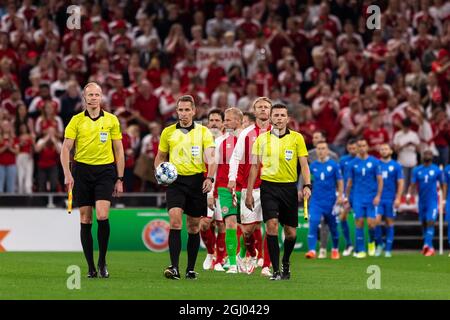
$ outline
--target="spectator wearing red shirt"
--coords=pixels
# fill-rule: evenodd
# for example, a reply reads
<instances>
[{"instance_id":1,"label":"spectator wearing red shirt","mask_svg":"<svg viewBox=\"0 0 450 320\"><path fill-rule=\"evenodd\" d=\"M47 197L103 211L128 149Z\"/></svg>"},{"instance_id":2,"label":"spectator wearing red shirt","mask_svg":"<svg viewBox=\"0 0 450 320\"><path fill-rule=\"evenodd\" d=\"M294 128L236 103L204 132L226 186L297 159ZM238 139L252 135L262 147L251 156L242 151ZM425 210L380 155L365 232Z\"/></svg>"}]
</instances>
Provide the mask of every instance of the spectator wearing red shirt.
<instances>
[{"instance_id":1,"label":"spectator wearing red shirt","mask_svg":"<svg viewBox=\"0 0 450 320\"><path fill-rule=\"evenodd\" d=\"M296 58L301 70L304 71L307 67L309 63L309 55L308 51L309 45L309 39L303 28L301 28L299 20L295 17L289 17L287 20L287 29L286 33L289 38L293 44L293 48L292 49L295 54L295 58Z\"/></svg>"},{"instance_id":2,"label":"spectator wearing red shirt","mask_svg":"<svg viewBox=\"0 0 450 320\"><path fill-rule=\"evenodd\" d=\"M46 131L50 128L54 128L56 137L61 138L63 137L63 133L64 129L62 119L57 115L56 115L52 104L50 101L46 101L41 111L41 115L37 118L35 126L35 131L37 136L39 137L46 134Z\"/></svg>"},{"instance_id":3,"label":"spectator wearing red shirt","mask_svg":"<svg viewBox=\"0 0 450 320\"><path fill-rule=\"evenodd\" d=\"M380 158L379 147L385 143L389 143L389 137L387 131L381 127L381 119L379 114L376 110L370 114L369 126L370 127L363 131L363 135L364 139L368 142L369 148L369 154L377 158Z\"/></svg>"},{"instance_id":4,"label":"spectator wearing red shirt","mask_svg":"<svg viewBox=\"0 0 450 320\"><path fill-rule=\"evenodd\" d=\"M38 160L37 165L38 169L38 188L39 192L53 192L57 191L58 179L58 175L59 155L61 150L62 144L57 135L57 131L53 127L49 127L44 136L37 141L36 146L36 152L38 155ZM48 181L50 184L50 188L47 188Z\"/></svg>"},{"instance_id":5,"label":"spectator wearing red shirt","mask_svg":"<svg viewBox=\"0 0 450 320\"><path fill-rule=\"evenodd\" d=\"M320 12L318 17L317 17L313 20L313 24L315 25L320 21L323 25L325 29L326 30L332 33L335 38L341 31L342 29L341 21L340 23L339 19L335 16L330 14L330 10L329 6L326 2L322 2L320 6Z\"/></svg>"},{"instance_id":6,"label":"spectator wearing red shirt","mask_svg":"<svg viewBox=\"0 0 450 320\"><path fill-rule=\"evenodd\" d=\"M131 112L134 118L143 126L148 127L149 123L156 120L159 116L159 98L153 94L153 88L150 82L145 79L138 84L138 88L135 97Z\"/></svg>"},{"instance_id":7,"label":"spectator wearing red shirt","mask_svg":"<svg viewBox=\"0 0 450 320\"><path fill-rule=\"evenodd\" d=\"M34 98L31 102L29 106L28 112L31 114L39 114L43 109L47 102L50 102L54 110L54 113L57 114L60 112L60 103L59 99L58 99L51 97L49 84L46 82L39 84L39 95Z\"/></svg>"},{"instance_id":8,"label":"spectator wearing red shirt","mask_svg":"<svg viewBox=\"0 0 450 320\"><path fill-rule=\"evenodd\" d=\"M165 40L164 45L165 50L169 55L170 65L174 66L177 63L183 59L188 48L189 44L183 32L183 28L180 24L176 23L170 29L169 34Z\"/></svg>"},{"instance_id":9,"label":"spectator wearing red shirt","mask_svg":"<svg viewBox=\"0 0 450 320\"><path fill-rule=\"evenodd\" d=\"M274 79L272 73L268 70L268 66L266 62L264 61L260 61L257 65L257 71L252 78L255 83L257 87L257 95L260 96L269 96L270 92L272 92L274 85L275 80Z\"/></svg>"},{"instance_id":10,"label":"spectator wearing red shirt","mask_svg":"<svg viewBox=\"0 0 450 320\"><path fill-rule=\"evenodd\" d=\"M337 133L337 127L336 129L337 120L337 116L339 113L340 109L338 101L332 97L331 89L329 85L325 85L321 88L320 95L313 101L312 106L313 113L318 124L320 130L326 133L327 141L333 141Z\"/></svg>"},{"instance_id":11,"label":"spectator wearing red shirt","mask_svg":"<svg viewBox=\"0 0 450 320\"><path fill-rule=\"evenodd\" d=\"M307 145L308 149L313 147L312 140L313 133L317 131L318 130L318 126L317 122L314 118L312 111L312 109L308 107L309 108L303 108L300 112L300 116L298 122L298 128L300 133L304 136L306 145Z\"/></svg>"},{"instance_id":12,"label":"spectator wearing red shirt","mask_svg":"<svg viewBox=\"0 0 450 320\"><path fill-rule=\"evenodd\" d=\"M141 191L145 191L149 188L154 191L158 189L158 185L155 179L154 174L154 162L158 149L162 127L160 123L157 122L153 122L148 125L149 133L142 139L141 146L140 155L137 161L135 173L142 181L141 187Z\"/></svg>"},{"instance_id":13,"label":"spectator wearing red shirt","mask_svg":"<svg viewBox=\"0 0 450 320\"><path fill-rule=\"evenodd\" d=\"M252 11L250 7L247 6L243 8L242 13L242 18L237 20L236 23L236 31L238 30L242 30L245 34L247 39L254 39L259 31L261 30L261 27L259 21L253 18L253 16Z\"/></svg>"},{"instance_id":14,"label":"spectator wearing red shirt","mask_svg":"<svg viewBox=\"0 0 450 320\"><path fill-rule=\"evenodd\" d=\"M134 173L133 173L136 160L135 156L137 151L137 148L139 144L140 131L139 126L135 125L131 125L127 127L126 121L121 121L122 135L122 141L124 152L125 158L124 181L124 191L129 192L134 192Z\"/></svg>"},{"instance_id":15,"label":"spectator wearing red shirt","mask_svg":"<svg viewBox=\"0 0 450 320\"><path fill-rule=\"evenodd\" d=\"M449 94L450 80L450 52L445 49L440 49L438 53L437 60L432 63L432 71L437 74L438 79L438 83L440 87L443 92L444 99L445 101Z\"/></svg>"},{"instance_id":16,"label":"spectator wearing red shirt","mask_svg":"<svg viewBox=\"0 0 450 320\"><path fill-rule=\"evenodd\" d=\"M80 53L80 49L77 41L73 41L70 46L70 54L64 57L63 62L63 67L70 73L75 75L78 82L80 83L84 83L85 77L87 70L87 65L85 57Z\"/></svg>"},{"instance_id":17,"label":"spectator wearing red shirt","mask_svg":"<svg viewBox=\"0 0 450 320\"><path fill-rule=\"evenodd\" d=\"M28 128L27 124L22 123L19 128L19 133L18 137L19 143L19 152L17 156L17 166L18 188L18 194L32 194L33 178L34 161L33 159L34 139Z\"/></svg>"},{"instance_id":18,"label":"spectator wearing red shirt","mask_svg":"<svg viewBox=\"0 0 450 320\"><path fill-rule=\"evenodd\" d=\"M16 157L19 152L19 141L15 136L11 124L8 120L3 120L1 124L0 131L0 193L4 193L5 191L8 193L14 193L16 190L17 169L16 162Z\"/></svg>"},{"instance_id":19,"label":"spectator wearing red shirt","mask_svg":"<svg viewBox=\"0 0 450 320\"><path fill-rule=\"evenodd\" d=\"M175 75L180 81L181 88L186 88L189 84L191 80L194 76L198 75L199 71L196 62L195 50L188 50L185 59L182 60L175 65L175 69L174 71Z\"/></svg>"},{"instance_id":20,"label":"spectator wearing red shirt","mask_svg":"<svg viewBox=\"0 0 450 320\"><path fill-rule=\"evenodd\" d=\"M207 67L206 67L201 71L200 76L204 79L206 86L206 93L208 98L210 98L212 94L220 84L221 78L226 76L225 70L218 62L218 57L214 55L211 58L210 62Z\"/></svg>"},{"instance_id":21,"label":"spectator wearing red shirt","mask_svg":"<svg viewBox=\"0 0 450 320\"><path fill-rule=\"evenodd\" d=\"M435 111L431 120L431 124L433 132L433 136L434 142L439 154L436 160L436 164L446 166L449 162L449 151L450 131L449 118L448 120L445 110L440 108Z\"/></svg>"},{"instance_id":22,"label":"spectator wearing red shirt","mask_svg":"<svg viewBox=\"0 0 450 320\"><path fill-rule=\"evenodd\" d=\"M121 74L125 72L130 63L130 56L127 52L127 49L125 45L121 44L115 47L115 53L117 54L113 55L113 56L111 60L112 64L112 72L117 73Z\"/></svg>"},{"instance_id":23,"label":"spectator wearing red shirt","mask_svg":"<svg viewBox=\"0 0 450 320\"><path fill-rule=\"evenodd\" d=\"M128 109L130 105L130 100L132 95L131 91L124 87L124 83L122 75L115 75L113 79L114 79L114 89L110 90L108 94L108 99L109 105L112 111L114 111L121 107Z\"/></svg>"},{"instance_id":24,"label":"spectator wearing red shirt","mask_svg":"<svg viewBox=\"0 0 450 320\"><path fill-rule=\"evenodd\" d=\"M382 70L377 70L375 74L375 83L371 85L371 89L375 94L376 98L378 102L378 110L382 110L386 109L389 98L393 96L393 91L391 86L385 83L386 77L386 73Z\"/></svg>"}]
</instances>

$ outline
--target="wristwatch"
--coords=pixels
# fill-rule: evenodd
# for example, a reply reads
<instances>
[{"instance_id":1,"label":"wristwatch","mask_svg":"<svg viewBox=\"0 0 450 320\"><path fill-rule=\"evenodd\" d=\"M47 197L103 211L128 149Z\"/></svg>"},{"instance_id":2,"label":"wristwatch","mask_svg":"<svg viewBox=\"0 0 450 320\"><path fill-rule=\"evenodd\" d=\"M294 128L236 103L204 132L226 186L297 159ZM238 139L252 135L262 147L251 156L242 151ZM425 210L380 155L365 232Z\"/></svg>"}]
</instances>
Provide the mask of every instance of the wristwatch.
<instances>
[{"instance_id":1,"label":"wristwatch","mask_svg":"<svg viewBox=\"0 0 450 320\"><path fill-rule=\"evenodd\" d=\"M306 187L310 189L311 192L312 190L312 184L304 184L303 187L303 189Z\"/></svg>"},{"instance_id":2,"label":"wristwatch","mask_svg":"<svg viewBox=\"0 0 450 320\"><path fill-rule=\"evenodd\" d=\"M122 183L124 179L122 175L121 177L117 177L117 180L120 180Z\"/></svg>"},{"instance_id":3,"label":"wristwatch","mask_svg":"<svg viewBox=\"0 0 450 320\"><path fill-rule=\"evenodd\" d=\"M215 179L212 177L208 177L205 179L210 179L212 184L213 182L214 184Z\"/></svg>"}]
</instances>

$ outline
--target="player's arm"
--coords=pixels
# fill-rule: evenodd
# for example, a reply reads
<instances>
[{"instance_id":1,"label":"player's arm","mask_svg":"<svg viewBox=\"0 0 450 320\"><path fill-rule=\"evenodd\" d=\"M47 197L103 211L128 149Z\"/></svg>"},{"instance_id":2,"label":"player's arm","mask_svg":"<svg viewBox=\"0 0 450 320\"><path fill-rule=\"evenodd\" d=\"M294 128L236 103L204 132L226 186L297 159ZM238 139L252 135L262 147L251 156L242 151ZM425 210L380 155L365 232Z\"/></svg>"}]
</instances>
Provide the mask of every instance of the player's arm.
<instances>
[{"instance_id":1,"label":"player's arm","mask_svg":"<svg viewBox=\"0 0 450 320\"><path fill-rule=\"evenodd\" d=\"M447 198L448 188L448 184L449 183L445 182L442 184L442 188L443 192L442 197L444 205L445 205L446 200ZM447 214L450 214L448 211Z\"/></svg>"},{"instance_id":2,"label":"player's arm","mask_svg":"<svg viewBox=\"0 0 450 320\"><path fill-rule=\"evenodd\" d=\"M379 203L381 198L383 187L383 179L381 174L379 174L375 177L377 177L377 193L373 201L373 203L376 207Z\"/></svg>"},{"instance_id":3,"label":"player's arm","mask_svg":"<svg viewBox=\"0 0 450 320\"><path fill-rule=\"evenodd\" d=\"M397 208L400 206L401 201L401 197L403 193L404 187L404 179L402 178L397 180L397 188L396 195L394 203L394 207Z\"/></svg>"},{"instance_id":4,"label":"player's arm","mask_svg":"<svg viewBox=\"0 0 450 320\"><path fill-rule=\"evenodd\" d=\"M67 186L68 190L72 190L74 182L72 175L70 171L70 151L72 150L75 140L73 139L65 138L63 143L62 146L60 156L61 166L62 164L65 179L64 184Z\"/></svg>"},{"instance_id":5,"label":"player's arm","mask_svg":"<svg viewBox=\"0 0 450 320\"><path fill-rule=\"evenodd\" d=\"M123 177L124 175L124 166L125 162L124 151L122 141L121 139L113 139L112 142L114 155L116 162L117 177ZM115 196L119 196L122 192L123 194L123 183L122 181L118 179L115 184L114 192L113 195Z\"/></svg>"},{"instance_id":6,"label":"player's arm","mask_svg":"<svg viewBox=\"0 0 450 320\"><path fill-rule=\"evenodd\" d=\"M241 134L240 134L238 138L234 149L232 154L230 158L228 179L229 178L228 188L231 192L236 187L236 183L238 171L239 164L244 154L245 148L245 136Z\"/></svg>"},{"instance_id":7,"label":"player's arm","mask_svg":"<svg viewBox=\"0 0 450 320\"><path fill-rule=\"evenodd\" d=\"M417 181L416 176L416 168L414 168L411 177L411 181L409 186L408 191L406 195L406 200L407 204L410 204L410 201L411 197L415 195L417 186L416 185Z\"/></svg>"},{"instance_id":8,"label":"player's arm","mask_svg":"<svg viewBox=\"0 0 450 320\"><path fill-rule=\"evenodd\" d=\"M349 200L350 192L352 188L353 183L352 178L348 178L347 181L345 193L345 198Z\"/></svg>"},{"instance_id":9,"label":"player's arm","mask_svg":"<svg viewBox=\"0 0 450 320\"><path fill-rule=\"evenodd\" d=\"M162 162L167 162L169 154L170 147L168 142L168 138L166 129L164 129L161 134L160 141L157 154L155 158L154 165L155 170Z\"/></svg>"},{"instance_id":10,"label":"player's arm","mask_svg":"<svg viewBox=\"0 0 450 320\"><path fill-rule=\"evenodd\" d=\"M259 156L256 156L256 163L252 163L249 174L245 204L248 209L253 210L254 206L254 204L253 191L255 182L260 169L261 164L261 160Z\"/></svg>"},{"instance_id":11,"label":"player's arm","mask_svg":"<svg viewBox=\"0 0 450 320\"><path fill-rule=\"evenodd\" d=\"M307 199L307 200L310 198L312 190L305 186L311 186L311 179L308 161L308 157L306 156L299 156L299 161L301 168L302 177L304 182L303 193L303 197Z\"/></svg>"},{"instance_id":12,"label":"player's arm","mask_svg":"<svg viewBox=\"0 0 450 320\"><path fill-rule=\"evenodd\" d=\"M339 179L337 182L337 194L338 192L337 200L337 204L339 204L339 205L343 203L343 194L344 186L343 179Z\"/></svg>"}]
</instances>

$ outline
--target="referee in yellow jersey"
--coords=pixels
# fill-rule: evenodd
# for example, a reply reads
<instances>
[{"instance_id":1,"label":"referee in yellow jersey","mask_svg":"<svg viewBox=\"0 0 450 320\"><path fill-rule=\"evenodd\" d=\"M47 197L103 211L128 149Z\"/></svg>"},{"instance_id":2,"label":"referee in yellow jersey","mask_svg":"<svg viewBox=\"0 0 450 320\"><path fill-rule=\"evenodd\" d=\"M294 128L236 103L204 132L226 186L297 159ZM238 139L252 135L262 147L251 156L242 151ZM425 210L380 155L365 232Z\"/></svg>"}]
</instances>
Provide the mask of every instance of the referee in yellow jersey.
<instances>
[{"instance_id":1,"label":"referee in yellow jersey","mask_svg":"<svg viewBox=\"0 0 450 320\"><path fill-rule=\"evenodd\" d=\"M303 137L300 133L289 130L287 126L289 119L287 106L280 104L276 104L272 106L270 117L273 129L259 136L253 145L252 150L253 159L248 182L248 189L245 204L249 209L253 209L254 203L252 192L255 180L260 169L262 183L260 187L263 219L266 224L267 239L270 258L273 268L273 274L270 280L290 280L290 256L294 248L296 240L296 230L298 223L298 216L297 165L299 160L303 179L305 183L302 191L304 198L309 199L312 189L307 158L308 154ZM278 239L278 226L280 222L284 226L285 235L284 246L284 252L282 260L282 271L280 274L279 264L280 249Z\"/></svg>"},{"instance_id":2,"label":"referee in yellow jersey","mask_svg":"<svg viewBox=\"0 0 450 320\"><path fill-rule=\"evenodd\" d=\"M161 135L158 153L155 162L155 169L161 163L169 160L176 167L178 174L177 180L168 186L166 197L170 222L169 246L171 265L165 269L164 274L166 278L180 280L179 265L179 259L182 243L181 239L182 219L182 213L186 214L188 236L187 247L188 261L186 271L186 279L197 279L197 274L194 270L200 243L199 228L200 218L207 215L207 193L211 190L217 166L214 160L215 141L208 128L192 121L196 110L193 96L185 95L177 99L176 110L178 117L178 122L164 129ZM205 159L208 166L208 171L205 177L206 168Z\"/></svg>"},{"instance_id":3,"label":"referee in yellow jersey","mask_svg":"<svg viewBox=\"0 0 450 320\"><path fill-rule=\"evenodd\" d=\"M108 217L112 196L119 196L123 191L124 155L120 125L116 116L101 109L102 91L100 86L94 82L90 82L84 87L83 94L85 110L73 116L65 130L65 138L60 156L65 178L65 184L70 191L73 187L74 203L79 206L81 226L80 236L84 254L88 264L88 278L94 278L98 276L93 257L93 240L91 232L93 207L95 207L98 226L98 237L99 253L98 266L99 278L109 278L106 262L106 256L110 233L110 229ZM75 144L74 163L71 173L70 169L70 152Z\"/></svg>"}]
</instances>

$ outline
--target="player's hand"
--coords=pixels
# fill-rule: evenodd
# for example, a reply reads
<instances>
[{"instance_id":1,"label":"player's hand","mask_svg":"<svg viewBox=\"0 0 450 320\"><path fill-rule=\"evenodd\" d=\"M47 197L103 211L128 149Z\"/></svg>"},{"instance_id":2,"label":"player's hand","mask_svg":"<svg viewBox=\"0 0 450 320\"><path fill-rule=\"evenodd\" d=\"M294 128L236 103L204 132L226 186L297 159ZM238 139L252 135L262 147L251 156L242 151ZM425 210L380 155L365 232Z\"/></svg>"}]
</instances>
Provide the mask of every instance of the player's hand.
<instances>
[{"instance_id":1,"label":"player's hand","mask_svg":"<svg viewBox=\"0 0 450 320\"><path fill-rule=\"evenodd\" d=\"M70 172L69 175L65 177L64 183L67 188L67 190L71 190L73 189L74 181L73 177Z\"/></svg>"},{"instance_id":2,"label":"player's hand","mask_svg":"<svg viewBox=\"0 0 450 320\"><path fill-rule=\"evenodd\" d=\"M209 209L213 210L214 211L215 206L215 202L213 197L209 198L208 197L207 201Z\"/></svg>"},{"instance_id":3,"label":"player's hand","mask_svg":"<svg viewBox=\"0 0 450 320\"><path fill-rule=\"evenodd\" d=\"M245 203L246 207L250 210L253 210L254 206L254 199L252 193L253 192L247 192L246 199L245 198Z\"/></svg>"},{"instance_id":4,"label":"player's hand","mask_svg":"<svg viewBox=\"0 0 450 320\"><path fill-rule=\"evenodd\" d=\"M343 205L344 203L344 199L341 195L341 197L337 197L336 204L339 205Z\"/></svg>"},{"instance_id":5,"label":"player's hand","mask_svg":"<svg viewBox=\"0 0 450 320\"><path fill-rule=\"evenodd\" d=\"M397 209L398 209L401 203L401 200L398 198L396 198L394 202L394 208Z\"/></svg>"},{"instance_id":6,"label":"player's hand","mask_svg":"<svg viewBox=\"0 0 450 320\"><path fill-rule=\"evenodd\" d=\"M380 196L376 196L373 200L373 204L374 206L378 206L378 205L380 202Z\"/></svg>"},{"instance_id":7,"label":"player's hand","mask_svg":"<svg viewBox=\"0 0 450 320\"><path fill-rule=\"evenodd\" d=\"M205 181L203 183L203 193L209 193L207 192L211 191L212 187L212 183L210 179L205 179Z\"/></svg>"},{"instance_id":8,"label":"player's hand","mask_svg":"<svg viewBox=\"0 0 450 320\"><path fill-rule=\"evenodd\" d=\"M236 181L229 181L228 185L227 186L227 187L230 192L234 192L232 191L235 190L236 186Z\"/></svg>"},{"instance_id":9,"label":"player's hand","mask_svg":"<svg viewBox=\"0 0 450 320\"><path fill-rule=\"evenodd\" d=\"M117 180L115 184L113 195L115 197L120 197L123 192L123 182L121 180Z\"/></svg>"}]
</instances>

